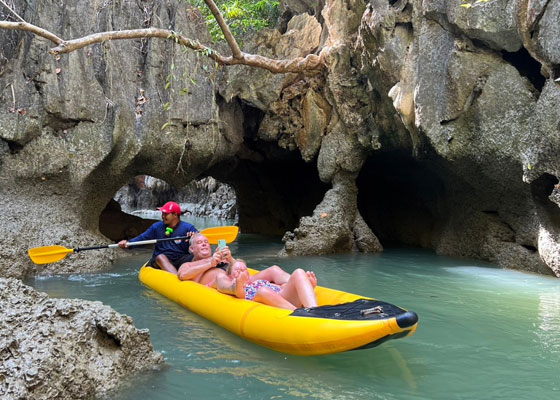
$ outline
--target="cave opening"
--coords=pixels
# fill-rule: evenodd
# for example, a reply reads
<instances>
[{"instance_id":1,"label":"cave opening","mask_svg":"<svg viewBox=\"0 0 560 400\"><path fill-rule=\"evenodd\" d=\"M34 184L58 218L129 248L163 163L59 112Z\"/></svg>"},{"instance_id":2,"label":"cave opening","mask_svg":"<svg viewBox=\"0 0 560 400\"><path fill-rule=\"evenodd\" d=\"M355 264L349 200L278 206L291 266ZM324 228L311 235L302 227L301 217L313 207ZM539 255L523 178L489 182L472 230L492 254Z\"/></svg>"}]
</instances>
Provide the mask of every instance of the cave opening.
<instances>
[{"instance_id":1,"label":"cave opening","mask_svg":"<svg viewBox=\"0 0 560 400\"><path fill-rule=\"evenodd\" d=\"M258 131L261 123L264 118L265 114L263 111L247 102L243 101L239 101L240 106L243 114L243 126L244 138L247 140L257 140Z\"/></svg>"},{"instance_id":2,"label":"cave opening","mask_svg":"<svg viewBox=\"0 0 560 400\"><path fill-rule=\"evenodd\" d=\"M557 204L560 200L560 187L558 179L553 175L545 173L537 179L531 182L531 192L534 200L542 217L546 217L555 227L560 228L560 209Z\"/></svg>"},{"instance_id":3,"label":"cave opening","mask_svg":"<svg viewBox=\"0 0 560 400\"><path fill-rule=\"evenodd\" d=\"M234 188L211 177L207 177L193 181L182 187L177 188L160 179L147 175L138 175L119 189L108 203L99 218L99 230L105 236L114 241L133 238L147 229L151 224L161 219L161 212L156 209L169 201L174 201L180 204L183 214L180 218L196 226L201 222L203 218L216 225L233 224L237 221L237 201Z\"/></svg>"},{"instance_id":4,"label":"cave opening","mask_svg":"<svg viewBox=\"0 0 560 400\"><path fill-rule=\"evenodd\" d=\"M444 207L443 201L445 188L444 183L431 163L424 161L413 160L407 153L393 152L374 155L368 159L363 167L357 180L358 192L358 208L365 221L379 239L384 247L405 246L428 248L435 248L435 244L439 236L440 224Z\"/></svg>"},{"instance_id":5,"label":"cave opening","mask_svg":"<svg viewBox=\"0 0 560 400\"><path fill-rule=\"evenodd\" d=\"M520 75L526 77L538 91L540 93L542 90L546 81L545 77L540 73L541 65L538 61L534 59L523 46L518 52L510 52L502 51L502 57L519 71Z\"/></svg>"},{"instance_id":6,"label":"cave opening","mask_svg":"<svg viewBox=\"0 0 560 400\"><path fill-rule=\"evenodd\" d=\"M243 233L257 233L269 235L281 235L297 227L301 217L311 215L316 206L320 203L330 186L320 181L315 163L307 163L300 159L290 159L277 158L258 162L247 160L241 161L228 181L235 187L238 196L239 226Z\"/></svg>"},{"instance_id":7,"label":"cave opening","mask_svg":"<svg viewBox=\"0 0 560 400\"><path fill-rule=\"evenodd\" d=\"M238 224L242 233L255 233L276 236L280 236L298 226L301 217L311 215L316 206L321 202L326 192L331 186L320 181L316 163L316 159L306 163L293 145L280 146L276 140L264 140L259 137L259 130L265 115L260 109L245 101L239 101L243 116L243 146L235 158L216 164L205 173L233 186L237 195L238 209Z\"/></svg>"}]
</instances>

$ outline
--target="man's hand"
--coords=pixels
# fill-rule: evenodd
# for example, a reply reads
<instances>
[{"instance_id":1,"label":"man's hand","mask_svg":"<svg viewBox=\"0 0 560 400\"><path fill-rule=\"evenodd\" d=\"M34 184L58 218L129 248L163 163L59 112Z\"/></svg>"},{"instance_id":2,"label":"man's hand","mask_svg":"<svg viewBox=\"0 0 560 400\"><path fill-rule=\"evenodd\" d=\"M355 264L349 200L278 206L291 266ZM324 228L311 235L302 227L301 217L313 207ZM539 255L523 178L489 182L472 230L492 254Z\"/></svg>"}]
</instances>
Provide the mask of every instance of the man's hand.
<instances>
[{"instance_id":1,"label":"man's hand","mask_svg":"<svg viewBox=\"0 0 560 400\"><path fill-rule=\"evenodd\" d=\"M222 262L223 262L223 257L220 251L216 251L213 255L211 261L211 267L215 267Z\"/></svg>"},{"instance_id":2,"label":"man's hand","mask_svg":"<svg viewBox=\"0 0 560 400\"><path fill-rule=\"evenodd\" d=\"M232 256L231 251L228 246L224 247L219 250L222 256L222 262L225 262L231 265L235 262L234 258Z\"/></svg>"},{"instance_id":3,"label":"man's hand","mask_svg":"<svg viewBox=\"0 0 560 400\"><path fill-rule=\"evenodd\" d=\"M124 240L120 240L122 241L118 242L118 246L122 248L128 248L127 244L127 240L126 239Z\"/></svg>"}]
</instances>

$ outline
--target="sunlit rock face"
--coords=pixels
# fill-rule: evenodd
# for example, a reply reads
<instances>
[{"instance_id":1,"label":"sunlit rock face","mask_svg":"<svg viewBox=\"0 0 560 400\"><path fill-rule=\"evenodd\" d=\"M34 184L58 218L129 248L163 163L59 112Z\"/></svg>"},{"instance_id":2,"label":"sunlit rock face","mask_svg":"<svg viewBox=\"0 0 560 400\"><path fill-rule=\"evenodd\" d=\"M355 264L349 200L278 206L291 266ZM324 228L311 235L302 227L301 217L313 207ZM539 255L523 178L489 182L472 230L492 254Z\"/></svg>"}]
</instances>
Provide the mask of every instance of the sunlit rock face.
<instances>
[{"instance_id":1,"label":"sunlit rock face","mask_svg":"<svg viewBox=\"0 0 560 400\"><path fill-rule=\"evenodd\" d=\"M171 199L178 203L182 211L182 220L189 221L191 217L208 217L214 219L225 219L234 223L238 220L236 195L232 187L209 177L191 182L184 187L176 188L159 179L150 176L142 175L136 177L129 183L118 190L113 200L109 202L101 214L99 220L99 229L102 234L113 241L117 242L124 239L130 239L137 236L146 230L154 221L162 218L158 208Z\"/></svg>"},{"instance_id":2,"label":"sunlit rock face","mask_svg":"<svg viewBox=\"0 0 560 400\"><path fill-rule=\"evenodd\" d=\"M2 100L0 138L0 217L7 246L0 248L3 276L23 276L36 271L24 255L28 247L48 244L89 245L106 239L99 234L99 216L119 188L138 175L150 175L177 187L208 175L232 186L236 192L241 231L284 235L286 256L351 251L378 251L395 243L430 248L443 254L482 258L504 267L558 274L558 161L560 110L558 1L491 1L466 9L456 0L369 0L326 0L317 2L282 0L280 29L263 31L243 40L243 50L276 58L300 56L313 52L323 55L326 68L310 74L280 74L239 66L220 69L200 55L180 51L168 40L111 41L56 58L46 55L50 44L27 33L10 32L2 36L0 95ZM162 25L209 43L199 12L178 2L146 2L142 11L130 0L111 5L85 4L78 9L40 3L33 11L24 1L16 2L17 12L64 37L77 37L94 31ZM108 267L114 254L109 251L73 256L56 266L56 272L68 272L77 266L91 270ZM164 88L174 73L173 90Z\"/></svg>"},{"instance_id":3,"label":"sunlit rock face","mask_svg":"<svg viewBox=\"0 0 560 400\"><path fill-rule=\"evenodd\" d=\"M137 330L131 319L118 313L101 303L81 300L53 299L23 284L19 280L0 278L0 372L2 376L0 395L3 399L84 399L98 397L119 385L125 375L159 366L163 361L161 354L153 351L148 330Z\"/></svg>"},{"instance_id":4,"label":"sunlit rock face","mask_svg":"<svg viewBox=\"0 0 560 400\"><path fill-rule=\"evenodd\" d=\"M133 213L144 210L155 210L171 198L181 206L182 214L188 216L217 218L235 220L237 215L235 192L230 186L222 183L211 177L207 177L190 183L184 187L176 188L159 179L143 175L137 177L127 185L123 186L115 195L115 199L127 213Z\"/></svg>"}]
</instances>

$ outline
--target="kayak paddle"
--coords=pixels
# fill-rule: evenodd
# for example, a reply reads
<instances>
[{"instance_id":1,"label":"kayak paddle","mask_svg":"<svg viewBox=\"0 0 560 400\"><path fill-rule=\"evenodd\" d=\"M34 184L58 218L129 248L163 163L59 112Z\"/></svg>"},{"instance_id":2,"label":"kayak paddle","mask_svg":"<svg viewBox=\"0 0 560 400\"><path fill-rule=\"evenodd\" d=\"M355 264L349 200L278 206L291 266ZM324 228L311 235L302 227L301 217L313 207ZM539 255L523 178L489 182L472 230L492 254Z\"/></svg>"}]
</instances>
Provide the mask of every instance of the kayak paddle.
<instances>
[{"instance_id":1,"label":"kayak paddle","mask_svg":"<svg viewBox=\"0 0 560 400\"><path fill-rule=\"evenodd\" d=\"M80 248L70 249L57 245L32 248L28 250L28 254L34 264L46 264L56 262L65 258L67 254L81 251L111 248L118 248L118 244L114 244L104 245ZM208 238L210 244L218 244L218 240L224 240L228 243L233 242L237 237L239 229L237 226L222 226L203 229L200 233ZM177 237L147 240L135 242L127 242L127 246L134 246L150 244L165 241L189 239L189 236L179 236Z\"/></svg>"}]
</instances>

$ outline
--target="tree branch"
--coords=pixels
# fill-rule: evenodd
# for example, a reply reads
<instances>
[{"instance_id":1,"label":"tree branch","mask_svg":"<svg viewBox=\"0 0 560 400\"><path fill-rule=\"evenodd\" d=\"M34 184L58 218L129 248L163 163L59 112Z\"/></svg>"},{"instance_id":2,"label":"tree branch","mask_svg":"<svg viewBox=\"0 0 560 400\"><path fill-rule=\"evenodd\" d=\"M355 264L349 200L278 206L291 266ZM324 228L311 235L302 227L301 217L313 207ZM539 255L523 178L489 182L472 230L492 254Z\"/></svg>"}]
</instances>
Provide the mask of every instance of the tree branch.
<instances>
[{"instance_id":1,"label":"tree branch","mask_svg":"<svg viewBox=\"0 0 560 400\"><path fill-rule=\"evenodd\" d=\"M234 65L245 65L265 69L274 73L301 72L319 69L323 66L325 50L318 55L310 54L305 57L299 57L292 59L273 59L257 55L244 53L239 50L237 56L225 56L198 42L167 29L151 28L104 32L92 34L81 38L66 41L39 27L25 22L14 22L0 21L0 28L6 29L30 31L53 42L59 46L50 49L49 53L57 55L71 52L93 44L112 40L146 38L158 38L172 40L196 51L200 51L219 64L227 66Z\"/></svg>"},{"instance_id":2,"label":"tree branch","mask_svg":"<svg viewBox=\"0 0 560 400\"><path fill-rule=\"evenodd\" d=\"M232 51L233 58L237 59L242 58L242 53L237 42L231 32L221 13L213 0L204 0L206 4L211 11L215 18L220 28L224 34L224 36L229 46Z\"/></svg>"},{"instance_id":3,"label":"tree branch","mask_svg":"<svg viewBox=\"0 0 560 400\"><path fill-rule=\"evenodd\" d=\"M64 40L55 35L48 31L36 26L23 21L24 22L18 22L0 21L0 27L1 29L29 31L39 36L47 39L53 42L58 45L64 42Z\"/></svg>"}]
</instances>

